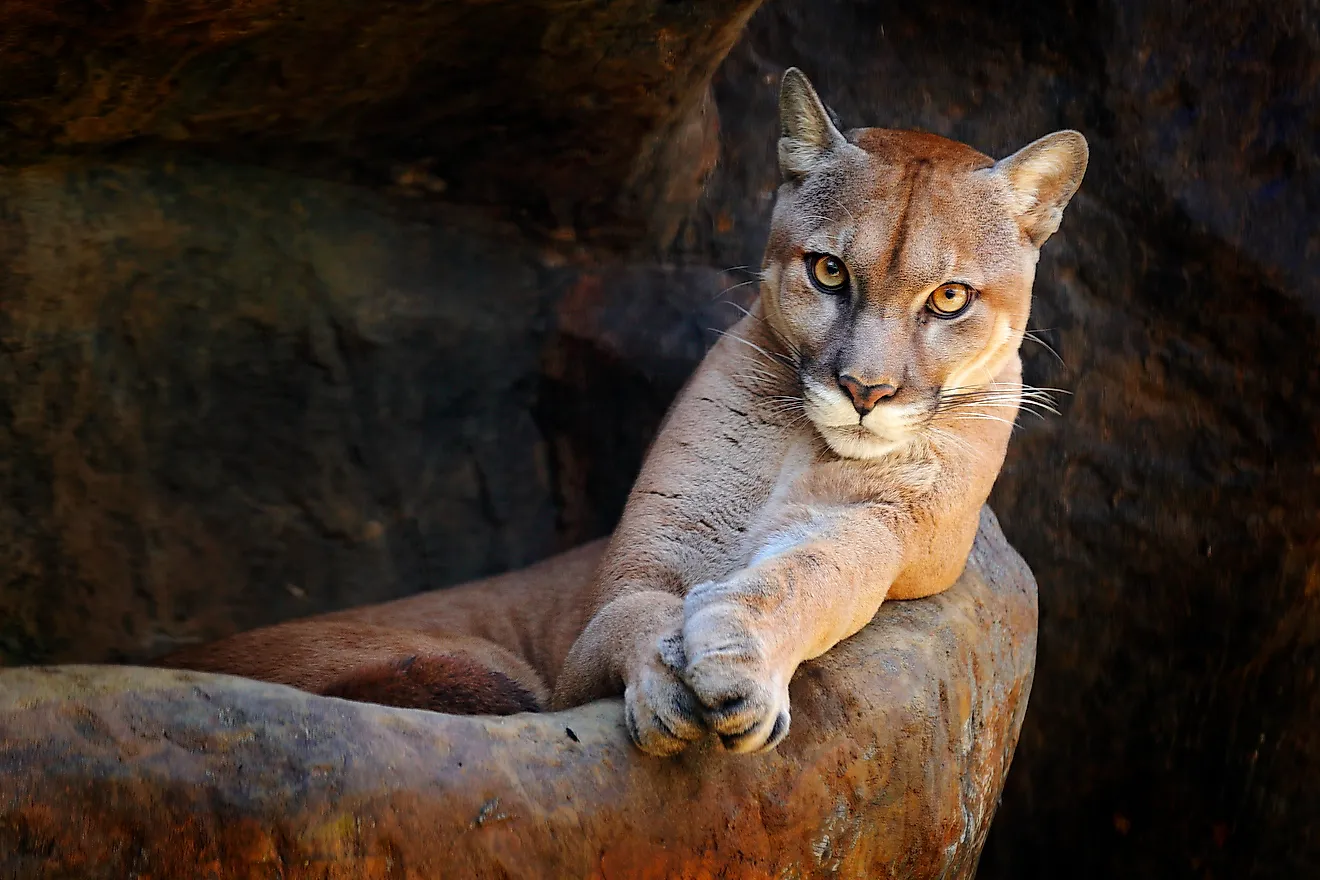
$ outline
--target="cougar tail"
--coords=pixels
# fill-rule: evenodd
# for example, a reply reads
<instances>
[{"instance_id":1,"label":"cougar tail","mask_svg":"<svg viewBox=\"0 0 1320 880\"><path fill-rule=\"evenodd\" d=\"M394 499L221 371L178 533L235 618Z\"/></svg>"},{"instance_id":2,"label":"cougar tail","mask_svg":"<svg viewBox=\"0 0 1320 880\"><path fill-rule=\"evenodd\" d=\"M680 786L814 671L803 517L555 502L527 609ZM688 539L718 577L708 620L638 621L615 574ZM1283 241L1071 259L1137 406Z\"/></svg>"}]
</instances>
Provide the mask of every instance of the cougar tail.
<instances>
[{"instance_id":1,"label":"cougar tail","mask_svg":"<svg viewBox=\"0 0 1320 880\"><path fill-rule=\"evenodd\" d=\"M161 666L232 675L295 687L313 693L366 703L458 714L505 715L543 710L549 705L549 691L543 680L527 663L493 642L474 637L435 635L346 622L312 621L276 625L247 632L204 646L179 651L155 662Z\"/></svg>"}]
</instances>

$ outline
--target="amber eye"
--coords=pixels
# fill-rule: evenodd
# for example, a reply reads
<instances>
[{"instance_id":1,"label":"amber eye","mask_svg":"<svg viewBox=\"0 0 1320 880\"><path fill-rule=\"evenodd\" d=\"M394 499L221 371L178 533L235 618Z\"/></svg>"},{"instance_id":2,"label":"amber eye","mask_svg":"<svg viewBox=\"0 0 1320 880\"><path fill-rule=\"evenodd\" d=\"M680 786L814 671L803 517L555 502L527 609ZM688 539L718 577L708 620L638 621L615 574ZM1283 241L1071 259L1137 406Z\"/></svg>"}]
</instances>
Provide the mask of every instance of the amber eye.
<instances>
[{"instance_id":1,"label":"amber eye","mask_svg":"<svg viewBox=\"0 0 1320 880\"><path fill-rule=\"evenodd\" d=\"M847 270L840 258L825 254L809 254L807 258L809 271L814 284L821 290L828 293L838 293L847 287L849 278Z\"/></svg>"},{"instance_id":2,"label":"amber eye","mask_svg":"<svg viewBox=\"0 0 1320 880\"><path fill-rule=\"evenodd\" d=\"M965 284L955 282L942 285L932 292L927 302L927 308L937 316L943 318L952 318L962 313L972 301L974 296L974 291Z\"/></svg>"}]
</instances>

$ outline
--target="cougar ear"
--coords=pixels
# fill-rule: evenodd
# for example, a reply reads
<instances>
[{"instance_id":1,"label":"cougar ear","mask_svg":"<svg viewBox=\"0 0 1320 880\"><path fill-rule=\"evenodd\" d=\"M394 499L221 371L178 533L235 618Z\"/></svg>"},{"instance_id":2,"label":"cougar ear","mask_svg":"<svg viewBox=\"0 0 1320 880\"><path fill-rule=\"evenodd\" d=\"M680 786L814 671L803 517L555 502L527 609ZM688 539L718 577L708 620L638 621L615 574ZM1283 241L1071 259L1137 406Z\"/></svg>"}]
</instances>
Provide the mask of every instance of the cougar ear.
<instances>
[{"instance_id":1,"label":"cougar ear","mask_svg":"<svg viewBox=\"0 0 1320 880\"><path fill-rule=\"evenodd\" d=\"M785 71L781 85L779 105L780 109L781 136L778 145L779 164L784 180L799 179L826 165L836 150L843 146L846 142L811 84L801 70L791 67Z\"/></svg>"},{"instance_id":2,"label":"cougar ear","mask_svg":"<svg viewBox=\"0 0 1320 880\"><path fill-rule=\"evenodd\" d=\"M1038 139L1012 155L997 162L991 171L1006 183L1010 196L1010 205L1024 234L1036 247L1040 247L1059 227L1063 210L1080 185L1088 163L1089 151L1086 140L1078 131L1062 130Z\"/></svg>"}]
</instances>

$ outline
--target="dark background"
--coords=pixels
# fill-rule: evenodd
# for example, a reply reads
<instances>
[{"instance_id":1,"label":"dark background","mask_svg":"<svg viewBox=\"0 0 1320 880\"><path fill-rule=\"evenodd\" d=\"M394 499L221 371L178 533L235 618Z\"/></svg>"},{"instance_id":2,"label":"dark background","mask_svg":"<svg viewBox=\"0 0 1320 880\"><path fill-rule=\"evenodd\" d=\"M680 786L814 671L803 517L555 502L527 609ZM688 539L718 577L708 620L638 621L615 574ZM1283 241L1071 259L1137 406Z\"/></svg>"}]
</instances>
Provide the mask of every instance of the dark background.
<instances>
[{"instance_id":1,"label":"dark background","mask_svg":"<svg viewBox=\"0 0 1320 880\"><path fill-rule=\"evenodd\" d=\"M0 662L140 661L187 643L306 613L397 596L520 565L608 531L668 400L734 310L721 300L748 299L775 188L776 85L785 65L801 65L847 124L926 128L1000 156L1058 127L1081 129L1093 147L1087 178L1040 262L1033 325L1062 357L1028 345L1028 379L1070 390L1060 419L1022 422L992 503L1041 584L1041 635L1036 682L1020 746L982 864L981 877L1294 877L1320 872L1320 321L1320 5L1315 3L965 2L607 2L81 2L0 3L0 605Z\"/></svg>"}]
</instances>

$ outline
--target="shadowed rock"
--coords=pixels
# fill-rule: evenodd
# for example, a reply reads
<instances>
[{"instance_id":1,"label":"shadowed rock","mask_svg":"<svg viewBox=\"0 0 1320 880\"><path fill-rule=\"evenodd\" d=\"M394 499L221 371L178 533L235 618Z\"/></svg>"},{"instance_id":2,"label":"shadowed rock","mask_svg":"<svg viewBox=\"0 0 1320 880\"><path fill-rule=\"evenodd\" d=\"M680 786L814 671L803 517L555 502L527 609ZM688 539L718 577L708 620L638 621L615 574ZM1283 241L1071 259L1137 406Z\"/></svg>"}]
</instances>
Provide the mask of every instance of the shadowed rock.
<instances>
[{"instance_id":1,"label":"shadowed rock","mask_svg":"<svg viewBox=\"0 0 1320 880\"><path fill-rule=\"evenodd\" d=\"M0 4L0 164L23 164L55 154L88 155L129 143L200 151L230 159L282 165L346 180L528 212L538 226L586 223L664 224L669 204L685 209L715 157L717 122L708 90L710 78L761 0L710 0L694 3L468 0L395 4L314 0L189 0L179 3L86 3L79 0L20 0Z\"/></svg>"}]
</instances>

